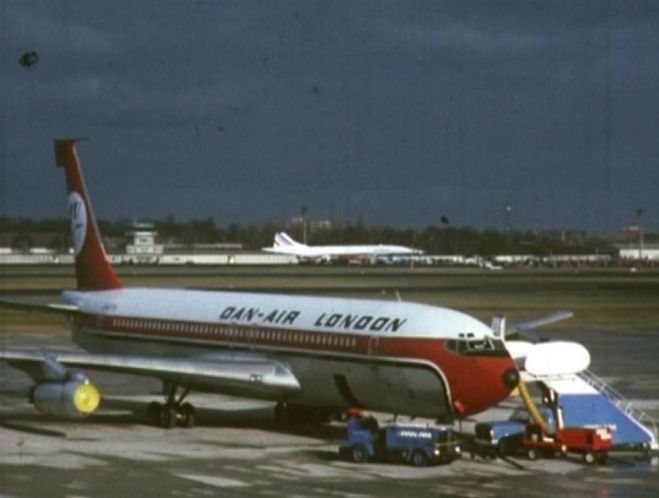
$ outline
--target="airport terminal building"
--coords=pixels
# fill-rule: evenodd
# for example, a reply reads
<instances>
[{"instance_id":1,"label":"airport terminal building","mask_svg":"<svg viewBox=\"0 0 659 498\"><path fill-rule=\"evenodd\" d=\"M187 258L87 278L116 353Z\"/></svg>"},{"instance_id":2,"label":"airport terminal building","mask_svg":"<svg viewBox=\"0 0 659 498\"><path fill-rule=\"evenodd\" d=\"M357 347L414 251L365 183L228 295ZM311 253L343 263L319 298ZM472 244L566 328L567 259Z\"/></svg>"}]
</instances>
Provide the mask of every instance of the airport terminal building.
<instances>
[{"instance_id":1,"label":"airport terminal building","mask_svg":"<svg viewBox=\"0 0 659 498\"><path fill-rule=\"evenodd\" d=\"M190 245L174 244L161 244L156 242L157 234L150 223L136 223L129 235L131 240L126 246L123 252L108 252L108 258L112 264L119 265L129 264L150 265L289 265L298 263L297 257L246 250L239 243L194 244ZM63 252L52 249L35 247L28 249L19 250L8 247L0 247L0 264L13 265L74 265L73 249Z\"/></svg>"}]
</instances>

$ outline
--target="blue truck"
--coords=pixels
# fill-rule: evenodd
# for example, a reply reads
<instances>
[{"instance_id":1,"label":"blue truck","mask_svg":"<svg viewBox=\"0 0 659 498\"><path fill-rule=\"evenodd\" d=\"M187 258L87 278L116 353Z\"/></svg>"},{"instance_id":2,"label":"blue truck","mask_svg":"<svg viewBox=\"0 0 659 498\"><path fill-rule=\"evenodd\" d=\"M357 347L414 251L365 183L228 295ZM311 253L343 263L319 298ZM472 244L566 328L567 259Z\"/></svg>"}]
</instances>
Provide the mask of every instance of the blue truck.
<instances>
[{"instance_id":1,"label":"blue truck","mask_svg":"<svg viewBox=\"0 0 659 498\"><path fill-rule=\"evenodd\" d=\"M487 455L493 455L508 456L517 452L523 445L525 428L533 422L527 409L523 407L516 408L508 419L503 421L490 421L477 423L475 427L475 440L476 452ZM549 425L554 431L557 427L553 409L548 405L542 404L537 407L540 412Z\"/></svg>"},{"instance_id":2,"label":"blue truck","mask_svg":"<svg viewBox=\"0 0 659 498\"><path fill-rule=\"evenodd\" d=\"M452 427L440 425L391 423L381 427L373 417L353 416L347 420L347 437L340 443L339 454L344 457L358 463L363 463L371 460L409 463L418 466L422 466L439 463L449 463L461 456L461 448Z\"/></svg>"}]
</instances>

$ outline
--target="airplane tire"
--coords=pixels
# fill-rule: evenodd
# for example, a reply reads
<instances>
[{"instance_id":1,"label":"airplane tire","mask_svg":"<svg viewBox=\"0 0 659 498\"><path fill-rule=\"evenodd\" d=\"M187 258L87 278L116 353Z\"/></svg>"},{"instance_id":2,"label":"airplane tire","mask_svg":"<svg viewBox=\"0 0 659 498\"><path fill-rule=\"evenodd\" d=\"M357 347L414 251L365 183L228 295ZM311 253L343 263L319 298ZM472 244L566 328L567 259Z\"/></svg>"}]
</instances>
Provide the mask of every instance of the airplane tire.
<instances>
[{"instance_id":1,"label":"airplane tire","mask_svg":"<svg viewBox=\"0 0 659 498\"><path fill-rule=\"evenodd\" d=\"M426 453L422 450L418 449L412 452L411 461L414 466L421 467L428 465L428 457Z\"/></svg>"},{"instance_id":2,"label":"airplane tire","mask_svg":"<svg viewBox=\"0 0 659 498\"><path fill-rule=\"evenodd\" d=\"M160 422L162 427L168 429L175 428L177 421L177 417L176 408L171 406L163 406L161 413Z\"/></svg>"},{"instance_id":3,"label":"airplane tire","mask_svg":"<svg viewBox=\"0 0 659 498\"><path fill-rule=\"evenodd\" d=\"M180 425L186 428L190 428L194 427L195 423L195 411L193 405L189 403L185 403L179 408L180 420Z\"/></svg>"},{"instance_id":4,"label":"airplane tire","mask_svg":"<svg viewBox=\"0 0 659 498\"><path fill-rule=\"evenodd\" d=\"M161 422L161 416L162 406L160 403L153 401L147 406L146 413L146 417L149 424L153 425L160 426Z\"/></svg>"},{"instance_id":5,"label":"airplane tire","mask_svg":"<svg viewBox=\"0 0 659 498\"><path fill-rule=\"evenodd\" d=\"M361 444L355 444L351 449L351 457L354 463L365 463L368 459L368 452L366 448Z\"/></svg>"}]
</instances>

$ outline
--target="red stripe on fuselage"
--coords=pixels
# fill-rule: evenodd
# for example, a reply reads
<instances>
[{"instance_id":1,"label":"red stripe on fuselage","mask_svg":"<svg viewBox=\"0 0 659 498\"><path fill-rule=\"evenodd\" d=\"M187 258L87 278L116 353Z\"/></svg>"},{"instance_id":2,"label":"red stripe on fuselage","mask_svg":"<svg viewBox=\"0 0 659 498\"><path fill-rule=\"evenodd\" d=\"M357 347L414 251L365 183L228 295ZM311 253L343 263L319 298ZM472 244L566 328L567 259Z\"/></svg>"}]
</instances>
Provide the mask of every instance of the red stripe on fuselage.
<instances>
[{"instance_id":1,"label":"red stripe on fuselage","mask_svg":"<svg viewBox=\"0 0 659 498\"><path fill-rule=\"evenodd\" d=\"M249 326L235 324L181 321L160 319L84 314L78 314L74 321L77 326L137 338L153 340L173 340L195 343L206 343L224 347L270 350L276 353L285 351L302 352L313 355L324 354L353 355L362 356L365 360L377 358L390 360L422 360L433 364L444 375L455 406L460 406L460 416L467 416L482 411L507 397L510 391L503 383L503 372L514 365L509 355L475 354L460 354L447 349L445 338L406 337L354 334L346 332L336 333L323 331Z\"/></svg>"}]
</instances>

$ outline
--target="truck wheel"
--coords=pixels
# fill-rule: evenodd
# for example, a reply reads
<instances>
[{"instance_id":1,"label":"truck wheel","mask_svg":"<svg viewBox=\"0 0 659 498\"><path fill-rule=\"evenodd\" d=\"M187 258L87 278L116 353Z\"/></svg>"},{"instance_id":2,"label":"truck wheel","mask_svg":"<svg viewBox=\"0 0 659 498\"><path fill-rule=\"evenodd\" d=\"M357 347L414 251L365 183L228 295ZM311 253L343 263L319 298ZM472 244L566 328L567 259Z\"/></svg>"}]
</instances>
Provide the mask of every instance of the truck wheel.
<instances>
[{"instance_id":1,"label":"truck wheel","mask_svg":"<svg viewBox=\"0 0 659 498\"><path fill-rule=\"evenodd\" d=\"M412 452L411 461L413 465L419 467L426 466L428 463L428 457L424 451L418 449Z\"/></svg>"},{"instance_id":2,"label":"truck wheel","mask_svg":"<svg viewBox=\"0 0 659 498\"><path fill-rule=\"evenodd\" d=\"M595 455L591 452L590 451L583 454L583 459L586 464L593 464L595 461Z\"/></svg>"},{"instance_id":3,"label":"truck wheel","mask_svg":"<svg viewBox=\"0 0 659 498\"><path fill-rule=\"evenodd\" d=\"M607 452L599 452L597 456L597 463L601 465L607 464L606 463L608 459L608 455Z\"/></svg>"},{"instance_id":4,"label":"truck wheel","mask_svg":"<svg viewBox=\"0 0 659 498\"><path fill-rule=\"evenodd\" d=\"M536 460L538 458L538 454L537 450L533 448L529 448L527 451L527 457L530 458L528 459L533 461Z\"/></svg>"},{"instance_id":5,"label":"truck wheel","mask_svg":"<svg viewBox=\"0 0 659 498\"><path fill-rule=\"evenodd\" d=\"M351 457L354 463L365 463L368 458L368 454L367 450L364 446L360 444L355 444L351 449Z\"/></svg>"},{"instance_id":6,"label":"truck wheel","mask_svg":"<svg viewBox=\"0 0 659 498\"><path fill-rule=\"evenodd\" d=\"M498 443L498 451L500 456L508 456L512 454L512 446L510 440L503 438Z\"/></svg>"}]
</instances>

